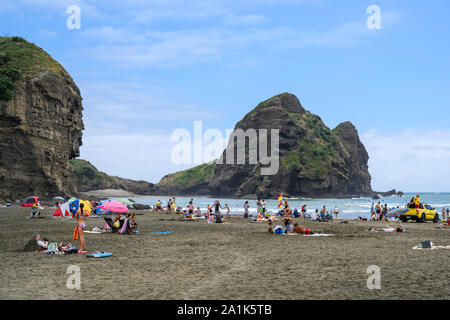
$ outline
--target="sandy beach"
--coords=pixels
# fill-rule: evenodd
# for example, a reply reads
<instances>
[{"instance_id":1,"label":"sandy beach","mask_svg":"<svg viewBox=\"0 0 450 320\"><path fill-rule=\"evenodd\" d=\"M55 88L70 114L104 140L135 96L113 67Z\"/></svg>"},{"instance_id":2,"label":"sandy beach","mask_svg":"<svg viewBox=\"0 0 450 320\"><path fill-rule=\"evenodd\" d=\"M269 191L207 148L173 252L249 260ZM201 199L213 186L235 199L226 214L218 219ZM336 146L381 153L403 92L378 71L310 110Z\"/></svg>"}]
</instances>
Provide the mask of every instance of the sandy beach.
<instances>
[{"instance_id":1,"label":"sandy beach","mask_svg":"<svg viewBox=\"0 0 450 320\"><path fill-rule=\"evenodd\" d=\"M28 219L29 208L0 208L0 240L2 247L0 254L0 299L233 299L450 299L448 269L450 250L415 250L411 249L427 239L438 245L450 245L450 229L437 229L434 223L406 223L406 233L366 233L367 228L398 224L394 222L365 222L349 220L349 224L312 222L308 220L295 219L300 224L317 231L335 235L331 237L282 236L267 233L267 223L252 223L239 216L232 216L230 223L207 225L204 220L184 221L181 216L150 212L136 212L140 235L86 234L87 251L113 251L113 257L102 259L87 259L86 254L68 255L48 255L36 252L24 252L23 248L36 232L52 241L73 241L71 236L76 222L71 219L51 217L53 210L41 210L42 219ZM78 265L81 271L81 290L67 290L66 281L69 276L66 272L69 265ZM381 273L381 290L367 289L367 268L371 265L379 265ZM103 218L89 218L86 229L103 226ZM171 230L173 234L152 234L152 232Z\"/></svg>"}]
</instances>

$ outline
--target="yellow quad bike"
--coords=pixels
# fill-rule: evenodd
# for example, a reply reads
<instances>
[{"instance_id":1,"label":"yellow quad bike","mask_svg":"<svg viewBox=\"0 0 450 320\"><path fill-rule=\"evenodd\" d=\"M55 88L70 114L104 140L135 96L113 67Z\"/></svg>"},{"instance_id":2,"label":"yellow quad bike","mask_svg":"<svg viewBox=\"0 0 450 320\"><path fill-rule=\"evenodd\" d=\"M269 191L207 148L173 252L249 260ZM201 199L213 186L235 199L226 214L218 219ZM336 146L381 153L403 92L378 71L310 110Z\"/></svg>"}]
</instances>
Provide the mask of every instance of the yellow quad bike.
<instances>
[{"instance_id":1,"label":"yellow quad bike","mask_svg":"<svg viewBox=\"0 0 450 320\"><path fill-rule=\"evenodd\" d=\"M407 206L408 211L404 213L399 216L400 221L405 222L409 219L411 220L415 220L416 222L423 223L427 221L432 221L436 224L439 220L439 216L435 209L431 207L431 205L424 203L420 203L420 207L415 209L415 205L411 205Z\"/></svg>"}]
</instances>

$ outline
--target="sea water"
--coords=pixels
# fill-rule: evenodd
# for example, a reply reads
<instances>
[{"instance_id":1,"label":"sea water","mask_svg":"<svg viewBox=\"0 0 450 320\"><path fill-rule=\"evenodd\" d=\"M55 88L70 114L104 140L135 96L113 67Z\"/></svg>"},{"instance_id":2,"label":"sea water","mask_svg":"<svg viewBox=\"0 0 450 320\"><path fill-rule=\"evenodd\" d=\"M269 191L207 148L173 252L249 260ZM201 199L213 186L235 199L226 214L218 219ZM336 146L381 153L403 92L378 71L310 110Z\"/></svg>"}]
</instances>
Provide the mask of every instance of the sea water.
<instances>
[{"instance_id":1,"label":"sea water","mask_svg":"<svg viewBox=\"0 0 450 320\"><path fill-rule=\"evenodd\" d=\"M306 204L307 214L313 214L317 208L320 212L324 205L330 213L334 212L335 205L339 208L338 218L355 219L359 216L365 218L369 218L372 202L376 205L379 201L382 205L387 204L389 209L398 207L402 208L414 197L418 194L420 195L421 202L430 204L434 208L441 214L442 208L450 208L450 193L406 193L402 197L394 196L386 197L382 197L378 200L373 200L369 197L365 197L344 199L335 199L331 198L327 199L295 198L283 198L283 204L287 200L291 209L297 208L300 213L301 207ZM231 214L236 214L241 215L245 212L243 206L246 200L250 204L249 213L255 215L256 213L256 199L242 199L222 198L200 197L193 196L191 197L176 197L176 206L181 206L184 210L192 197L195 208L199 207L204 214L208 204L212 206L215 200L219 200L223 209L219 210L223 213L226 213L225 204L228 204ZM153 206L160 199L164 206L171 197L167 196L150 196L148 197L139 197L133 198L136 202ZM269 213L275 214L279 211L278 207L279 201L276 199L264 199L266 203L266 208Z\"/></svg>"}]
</instances>

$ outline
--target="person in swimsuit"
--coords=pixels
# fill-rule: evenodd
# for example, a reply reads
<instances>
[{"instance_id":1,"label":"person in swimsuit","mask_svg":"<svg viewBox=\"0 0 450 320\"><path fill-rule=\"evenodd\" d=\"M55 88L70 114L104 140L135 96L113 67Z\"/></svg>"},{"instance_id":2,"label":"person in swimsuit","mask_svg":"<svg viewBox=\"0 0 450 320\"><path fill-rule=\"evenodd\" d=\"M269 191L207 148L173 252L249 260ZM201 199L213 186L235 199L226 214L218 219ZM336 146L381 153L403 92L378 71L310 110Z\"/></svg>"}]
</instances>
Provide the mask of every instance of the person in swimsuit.
<instances>
[{"instance_id":1,"label":"person in swimsuit","mask_svg":"<svg viewBox=\"0 0 450 320\"><path fill-rule=\"evenodd\" d=\"M189 202L188 211L188 215L189 219L192 219L193 217L194 210L194 206L192 201Z\"/></svg>"},{"instance_id":2,"label":"person in swimsuit","mask_svg":"<svg viewBox=\"0 0 450 320\"><path fill-rule=\"evenodd\" d=\"M284 222L285 226L286 234L289 234L293 232L293 219L290 217L285 217Z\"/></svg>"},{"instance_id":3,"label":"person in swimsuit","mask_svg":"<svg viewBox=\"0 0 450 320\"><path fill-rule=\"evenodd\" d=\"M248 218L249 212L249 206L248 201L246 201L243 206L244 208L244 219Z\"/></svg>"},{"instance_id":4,"label":"person in swimsuit","mask_svg":"<svg viewBox=\"0 0 450 320\"><path fill-rule=\"evenodd\" d=\"M273 227L272 229L273 225L271 220L269 220L268 225L268 229L266 230L270 233L273 233Z\"/></svg>"},{"instance_id":5,"label":"person in swimsuit","mask_svg":"<svg viewBox=\"0 0 450 320\"><path fill-rule=\"evenodd\" d=\"M217 200L216 201L213 206L214 206L215 210L215 214L219 213L220 210L218 209L222 208L220 204L220 202L221 201Z\"/></svg>"},{"instance_id":6,"label":"person in swimsuit","mask_svg":"<svg viewBox=\"0 0 450 320\"><path fill-rule=\"evenodd\" d=\"M86 215L85 214L84 208L84 204L80 202L79 209L75 214L75 218L77 221L77 225L75 230L74 239L75 240L79 239L80 243L80 251L85 251L85 246L84 231L86 227L85 222Z\"/></svg>"},{"instance_id":7,"label":"person in swimsuit","mask_svg":"<svg viewBox=\"0 0 450 320\"><path fill-rule=\"evenodd\" d=\"M208 203L207 207L207 211L205 215L206 223L210 223L211 210L211 207Z\"/></svg>"},{"instance_id":8,"label":"person in swimsuit","mask_svg":"<svg viewBox=\"0 0 450 320\"><path fill-rule=\"evenodd\" d=\"M405 232L405 229L399 226L394 228L395 227L385 226L387 227L379 228L371 228L366 231L377 232Z\"/></svg>"},{"instance_id":9,"label":"person in swimsuit","mask_svg":"<svg viewBox=\"0 0 450 320\"><path fill-rule=\"evenodd\" d=\"M292 232L295 234L299 234L308 235L314 234L314 232L313 232L307 228L302 226L298 225L297 221L295 224L294 222L294 227Z\"/></svg>"},{"instance_id":10,"label":"person in swimsuit","mask_svg":"<svg viewBox=\"0 0 450 320\"><path fill-rule=\"evenodd\" d=\"M381 213L381 207L380 202L378 202L375 208L376 212L376 216L379 220L380 219Z\"/></svg>"},{"instance_id":11,"label":"person in swimsuit","mask_svg":"<svg viewBox=\"0 0 450 320\"><path fill-rule=\"evenodd\" d=\"M228 205L229 204L225 204L225 209L227 209L227 213L226 214L228 220L230 217L230 209Z\"/></svg>"},{"instance_id":12,"label":"person in swimsuit","mask_svg":"<svg viewBox=\"0 0 450 320\"><path fill-rule=\"evenodd\" d=\"M284 216L286 217L290 217L292 211L289 208L289 206L288 201L285 201L284 208Z\"/></svg>"}]
</instances>

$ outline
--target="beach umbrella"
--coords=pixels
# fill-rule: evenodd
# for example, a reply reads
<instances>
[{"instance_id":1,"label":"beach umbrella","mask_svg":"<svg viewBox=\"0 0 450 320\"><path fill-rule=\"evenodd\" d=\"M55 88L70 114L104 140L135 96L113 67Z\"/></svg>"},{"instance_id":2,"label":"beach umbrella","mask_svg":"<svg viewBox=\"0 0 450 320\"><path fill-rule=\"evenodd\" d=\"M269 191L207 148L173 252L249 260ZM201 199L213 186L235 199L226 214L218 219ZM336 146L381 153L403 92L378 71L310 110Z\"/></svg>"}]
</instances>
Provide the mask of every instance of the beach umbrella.
<instances>
[{"instance_id":1,"label":"beach umbrella","mask_svg":"<svg viewBox=\"0 0 450 320\"><path fill-rule=\"evenodd\" d=\"M112 201L107 202L100 206L98 208L112 212L119 213L125 213L129 212L128 208L122 203L118 201L114 200Z\"/></svg>"},{"instance_id":2,"label":"beach umbrella","mask_svg":"<svg viewBox=\"0 0 450 320\"><path fill-rule=\"evenodd\" d=\"M64 202L66 200L62 197L60 197L56 196L58 197L54 197L53 196L52 201Z\"/></svg>"}]
</instances>

